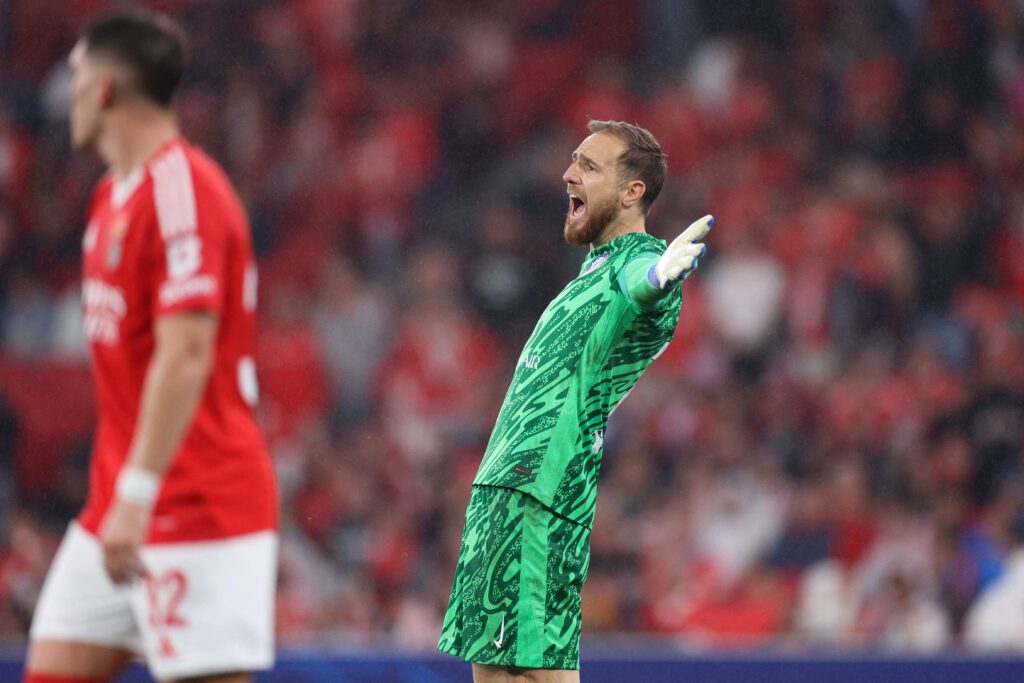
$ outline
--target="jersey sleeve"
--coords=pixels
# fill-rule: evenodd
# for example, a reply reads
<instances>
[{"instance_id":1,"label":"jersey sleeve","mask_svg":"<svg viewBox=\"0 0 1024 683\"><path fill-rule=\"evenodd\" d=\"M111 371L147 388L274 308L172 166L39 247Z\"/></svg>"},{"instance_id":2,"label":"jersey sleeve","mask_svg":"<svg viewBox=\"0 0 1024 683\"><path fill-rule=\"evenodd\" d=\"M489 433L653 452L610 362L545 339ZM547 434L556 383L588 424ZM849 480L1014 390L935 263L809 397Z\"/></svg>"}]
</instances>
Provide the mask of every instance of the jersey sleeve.
<instances>
[{"instance_id":1,"label":"jersey sleeve","mask_svg":"<svg viewBox=\"0 0 1024 683\"><path fill-rule=\"evenodd\" d=\"M227 212L215 199L200 192L185 154L171 152L153 166L153 188L158 231L154 294L153 309L156 316L185 311L221 313L226 266Z\"/></svg>"},{"instance_id":2,"label":"jersey sleeve","mask_svg":"<svg viewBox=\"0 0 1024 683\"><path fill-rule=\"evenodd\" d=\"M619 272L618 277L619 288L634 307L639 310L645 312L653 310L672 293L673 288L659 289L653 286L648 279L648 272L661 255L651 252L644 252L636 256L627 262Z\"/></svg>"}]
</instances>

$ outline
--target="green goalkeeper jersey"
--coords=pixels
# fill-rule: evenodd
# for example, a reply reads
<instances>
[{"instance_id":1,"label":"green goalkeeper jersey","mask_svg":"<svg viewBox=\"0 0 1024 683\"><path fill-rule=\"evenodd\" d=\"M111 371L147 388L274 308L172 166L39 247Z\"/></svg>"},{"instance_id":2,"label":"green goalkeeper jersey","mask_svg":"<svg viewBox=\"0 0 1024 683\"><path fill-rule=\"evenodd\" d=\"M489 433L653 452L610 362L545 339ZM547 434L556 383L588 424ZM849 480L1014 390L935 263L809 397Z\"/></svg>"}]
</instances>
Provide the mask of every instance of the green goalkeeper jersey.
<instances>
[{"instance_id":1,"label":"green goalkeeper jersey","mask_svg":"<svg viewBox=\"0 0 1024 683\"><path fill-rule=\"evenodd\" d=\"M671 340L680 314L681 287L658 290L647 281L647 272L666 248L666 243L645 233L627 233L591 251L582 264L580 272L546 308L522 352L479 469L473 484L507 487L526 492L561 516L591 527L594 515L597 479L601 463L604 433L609 415L633 387L644 370Z\"/></svg>"}]
</instances>

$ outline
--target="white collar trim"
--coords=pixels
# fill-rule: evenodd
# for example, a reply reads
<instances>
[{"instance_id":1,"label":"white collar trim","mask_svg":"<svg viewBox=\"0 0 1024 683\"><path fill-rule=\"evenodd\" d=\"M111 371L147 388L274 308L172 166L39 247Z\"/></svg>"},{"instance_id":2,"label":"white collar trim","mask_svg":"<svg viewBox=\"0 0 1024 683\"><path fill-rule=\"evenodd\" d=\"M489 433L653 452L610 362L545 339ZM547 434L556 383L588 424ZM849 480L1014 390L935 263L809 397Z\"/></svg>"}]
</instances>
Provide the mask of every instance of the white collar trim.
<instances>
[{"instance_id":1,"label":"white collar trim","mask_svg":"<svg viewBox=\"0 0 1024 683\"><path fill-rule=\"evenodd\" d=\"M111 198L111 203L115 209L119 209L129 200L136 190L141 184L145 176L145 171L144 167L139 167L122 179L115 178L113 182L113 186Z\"/></svg>"}]
</instances>

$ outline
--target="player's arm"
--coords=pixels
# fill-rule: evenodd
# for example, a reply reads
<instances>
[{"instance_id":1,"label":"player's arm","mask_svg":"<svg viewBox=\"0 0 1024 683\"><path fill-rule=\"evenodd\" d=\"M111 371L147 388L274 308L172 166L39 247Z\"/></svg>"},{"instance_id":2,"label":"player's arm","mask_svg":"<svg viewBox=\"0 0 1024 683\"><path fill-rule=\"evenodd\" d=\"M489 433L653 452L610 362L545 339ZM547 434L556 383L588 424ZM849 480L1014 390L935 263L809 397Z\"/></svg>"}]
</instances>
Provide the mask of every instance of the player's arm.
<instances>
[{"instance_id":1,"label":"player's arm","mask_svg":"<svg viewBox=\"0 0 1024 683\"><path fill-rule=\"evenodd\" d=\"M692 272L696 269L702 256L706 253L706 246L700 241L707 235L714 221L713 217L709 215L694 222L670 244L663 254L638 257L627 264L620 275L620 282L623 290L637 307L645 311L652 309Z\"/></svg>"},{"instance_id":2,"label":"player's arm","mask_svg":"<svg viewBox=\"0 0 1024 683\"><path fill-rule=\"evenodd\" d=\"M118 479L115 499L105 521L101 534L107 570L114 582L124 582L144 573L138 551L148 529L152 508L158 494L161 476L170 465L173 455L190 427L212 370L218 317L207 313L179 312L161 316L154 325L155 349L146 376L140 400L139 416L126 464Z\"/></svg>"},{"instance_id":3,"label":"player's arm","mask_svg":"<svg viewBox=\"0 0 1024 683\"><path fill-rule=\"evenodd\" d=\"M182 312L162 316L154 323L155 349L146 377L140 402L140 412L128 459L127 466L146 470L160 476L168 467L172 457L192 422L212 370L218 318L210 313Z\"/></svg>"}]
</instances>

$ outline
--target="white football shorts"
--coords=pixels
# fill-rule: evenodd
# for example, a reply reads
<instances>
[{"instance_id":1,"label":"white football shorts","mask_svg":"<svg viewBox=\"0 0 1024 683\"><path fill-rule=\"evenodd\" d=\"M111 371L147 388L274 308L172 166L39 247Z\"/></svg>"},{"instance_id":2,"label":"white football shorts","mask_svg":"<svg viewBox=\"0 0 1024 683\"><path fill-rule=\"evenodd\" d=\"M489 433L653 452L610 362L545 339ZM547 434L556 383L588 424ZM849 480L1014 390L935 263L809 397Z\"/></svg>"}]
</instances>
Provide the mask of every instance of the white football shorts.
<instances>
[{"instance_id":1,"label":"white football shorts","mask_svg":"<svg viewBox=\"0 0 1024 683\"><path fill-rule=\"evenodd\" d=\"M277 533L269 531L210 541L146 545L141 556L150 576L129 586L116 586L105 572L99 540L72 522L50 568L36 608L30 633L32 639L80 642L127 650L144 657L154 678L162 680L240 671L256 671L272 668L274 659L274 602L278 547Z\"/></svg>"}]
</instances>

